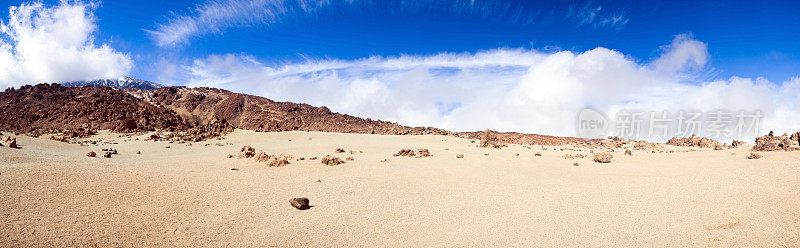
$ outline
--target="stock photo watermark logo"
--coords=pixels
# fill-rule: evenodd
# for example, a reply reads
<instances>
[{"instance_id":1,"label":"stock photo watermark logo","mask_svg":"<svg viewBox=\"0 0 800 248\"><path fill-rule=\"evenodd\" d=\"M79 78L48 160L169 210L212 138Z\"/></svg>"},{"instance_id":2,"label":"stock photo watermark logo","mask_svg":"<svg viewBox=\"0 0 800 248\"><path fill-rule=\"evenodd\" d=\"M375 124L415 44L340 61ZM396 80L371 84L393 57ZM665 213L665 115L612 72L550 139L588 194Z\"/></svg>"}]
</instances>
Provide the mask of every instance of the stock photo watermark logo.
<instances>
[{"instance_id":1,"label":"stock photo watermark logo","mask_svg":"<svg viewBox=\"0 0 800 248\"><path fill-rule=\"evenodd\" d=\"M587 108L580 111L578 117L578 129L577 129L579 137L584 138L594 139L599 138L604 138L608 135L608 131L610 123L604 114L596 110Z\"/></svg>"},{"instance_id":2,"label":"stock photo watermark logo","mask_svg":"<svg viewBox=\"0 0 800 248\"><path fill-rule=\"evenodd\" d=\"M761 110L727 110L721 109L709 111L681 110L672 112L664 110L653 111L641 110L622 110L617 112L612 119L607 118L605 114L593 109L584 109L579 112L577 123L577 132L580 138L604 138L608 136L615 136L633 140L664 140L674 137L686 137L694 135L720 140L740 140L758 137L761 131L761 121L764 117Z\"/></svg>"}]
</instances>

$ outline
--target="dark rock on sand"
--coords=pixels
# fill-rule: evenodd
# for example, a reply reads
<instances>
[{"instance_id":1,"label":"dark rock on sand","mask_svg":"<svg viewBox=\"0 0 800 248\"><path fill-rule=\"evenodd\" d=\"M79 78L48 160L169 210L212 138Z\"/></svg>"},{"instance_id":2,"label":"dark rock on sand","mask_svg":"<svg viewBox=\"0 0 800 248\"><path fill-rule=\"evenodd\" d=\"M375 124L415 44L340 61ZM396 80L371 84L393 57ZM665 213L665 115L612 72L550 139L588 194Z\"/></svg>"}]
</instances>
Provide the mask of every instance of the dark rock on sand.
<instances>
[{"instance_id":1,"label":"dark rock on sand","mask_svg":"<svg viewBox=\"0 0 800 248\"><path fill-rule=\"evenodd\" d=\"M290 204L297 209L301 210L305 210L310 208L309 201L309 199L304 197L302 198L293 198L289 200Z\"/></svg>"}]
</instances>

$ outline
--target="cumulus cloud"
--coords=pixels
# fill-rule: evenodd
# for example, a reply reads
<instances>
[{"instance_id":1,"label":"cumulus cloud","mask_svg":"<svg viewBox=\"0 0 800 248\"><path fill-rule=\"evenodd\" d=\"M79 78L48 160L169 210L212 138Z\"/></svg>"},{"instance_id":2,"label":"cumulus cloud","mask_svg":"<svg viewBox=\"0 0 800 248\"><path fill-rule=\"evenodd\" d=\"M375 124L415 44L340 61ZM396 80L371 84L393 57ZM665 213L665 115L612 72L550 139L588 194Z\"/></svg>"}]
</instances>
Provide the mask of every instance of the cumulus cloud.
<instances>
[{"instance_id":1,"label":"cumulus cloud","mask_svg":"<svg viewBox=\"0 0 800 248\"><path fill-rule=\"evenodd\" d=\"M679 35L671 44L663 47L661 56L648 63L635 62L620 52L600 47L584 52L545 52L521 49L500 49L469 53L445 53L427 56L373 57L355 60L314 60L269 66L245 55L214 55L200 59L182 68L182 79L190 86L214 86L263 96L280 101L305 102L348 114L398 122L405 125L434 126L457 131L470 131L487 129L572 136L576 135L576 118L581 109L589 107L613 116L623 110L645 110L677 112L681 110L713 111L718 109L737 110L760 110L765 117L762 123L763 130L787 131L800 129L796 103L800 98L800 79L796 78L779 84L760 78L753 79L737 77L697 82L686 76L694 68L708 67L706 45L685 35Z\"/></svg>"},{"instance_id":2,"label":"cumulus cloud","mask_svg":"<svg viewBox=\"0 0 800 248\"><path fill-rule=\"evenodd\" d=\"M55 6L46 6L39 2L9 7L8 20L0 20L0 88L32 83L83 80L103 78L113 78L124 76L131 68L133 64L128 56L114 50L107 45L96 46L92 34L97 30L96 21L93 15L94 6L90 4L64 1Z\"/></svg>"},{"instance_id":3,"label":"cumulus cloud","mask_svg":"<svg viewBox=\"0 0 800 248\"><path fill-rule=\"evenodd\" d=\"M698 70L703 68L708 61L710 55L709 54L705 43L695 40L689 34L682 34L676 36L670 45L664 46L661 48L662 52L661 56L652 63L655 69L663 72L672 73L687 70Z\"/></svg>"}]
</instances>

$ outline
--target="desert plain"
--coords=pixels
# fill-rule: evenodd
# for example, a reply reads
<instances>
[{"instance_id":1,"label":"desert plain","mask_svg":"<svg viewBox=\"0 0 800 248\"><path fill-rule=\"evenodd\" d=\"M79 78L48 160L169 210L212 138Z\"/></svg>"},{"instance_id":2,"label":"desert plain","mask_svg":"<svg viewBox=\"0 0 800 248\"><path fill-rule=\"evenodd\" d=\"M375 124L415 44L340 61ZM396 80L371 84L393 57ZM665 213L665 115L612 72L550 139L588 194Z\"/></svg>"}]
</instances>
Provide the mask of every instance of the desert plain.
<instances>
[{"instance_id":1,"label":"desert plain","mask_svg":"<svg viewBox=\"0 0 800 248\"><path fill-rule=\"evenodd\" d=\"M52 246L147 247L178 246L205 247L240 246L285 247L473 247L502 246L519 247L544 246L597 247L800 247L800 152L761 152L761 159L746 159L752 144L724 150L666 146L658 152L634 150L631 155L624 155L624 149L614 149L612 163L594 163L589 148L572 146L509 145L500 149L478 147L471 139L438 135L386 135L315 132L256 132L238 129L220 139L183 143L144 141L149 134L125 135L105 131L89 138L97 143L86 146L5 133L18 139L19 149L0 147L0 239L1 247L35 247ZM289 154L294 157L287 166L271 167L262 162L234 157L245 144L269 154ZM429 149L430 157L393 156L399 149ZM287 201L295 197L308 197L312 208L298 211ZM353 159L331 167L319 162L326 155ZM103 158L101 148L118 150L111 158ZM564 159L564 155L583 154L584 158ZM98 152L98 157L86 157L89 151Z\"/></svg>"}]
</instances>

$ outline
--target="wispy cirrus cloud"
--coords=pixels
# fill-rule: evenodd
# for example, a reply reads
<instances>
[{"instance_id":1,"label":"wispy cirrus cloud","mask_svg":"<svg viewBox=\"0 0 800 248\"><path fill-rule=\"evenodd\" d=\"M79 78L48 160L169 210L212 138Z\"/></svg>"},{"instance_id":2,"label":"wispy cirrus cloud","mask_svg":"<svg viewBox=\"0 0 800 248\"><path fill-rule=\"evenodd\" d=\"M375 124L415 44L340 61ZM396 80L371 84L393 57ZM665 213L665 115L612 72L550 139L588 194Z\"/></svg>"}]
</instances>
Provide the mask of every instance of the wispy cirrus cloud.
<instances>
[{"instance_id":1,"label":"wispy cirrus cloud","mask_svg":"<svg viewBox=\"0 0 800 248\"><path fill-rule=\"evenodd\" d=\"M310 12L317 6L321 5L323 1L316 5L311 4L305 1L259 0L249 0L245 1L210 1L204 4L196 6L190 14L172 16L166 23L157 25L154 30L145 30L151 37L157 45L162 46L174 45L186 42L192 37L222 32L226 29L236 26L246 26L260 24L271 24L290 11L299 11ZM297 3L292 6L288 3Z\"/></svg>"},{"instance_id":2,"label":"wispy cirrus cloud","mask_svg":"<svg viewBox=\"0 0 800 248\"><path fill-rule=\"evenodd\" d=\"M411 13L427 12L433 10L446 10L462 16L487 18L492 17L500 17L507 18L510 22L528 24L534 21L534 12L520 5L505 1L489 0L408 0L386 1L364 0L244 0L240 1L232 0L211 0L195 7L187 13L170 16L165 23L158 24L152 29L145 30L155 43L159 46L172 46L187 43L193 38L213 34L220 34L231 28L276 24L288 17L312 15L325 8L346 8L385 9Z\"/></svg>"},{"instance_id":3,"label":"wispy cirrus cloud","mask_svg":"<svg viewBox=\"0 0 800 248\"><path fill-rule=\"evenodd\" d=\"M628 23L631 19L622 10L614 12L604 10L603 6L592 2L586 2L588 3L578 5L574 4L570 5L565 18L575 21L578 26L587 25L596 28L618 28Z\"/></svg>"}]
</instances>

